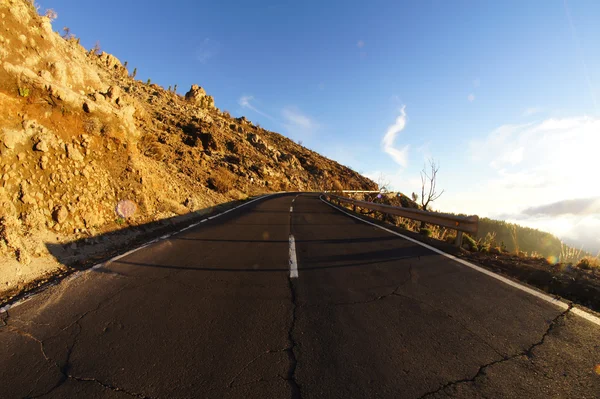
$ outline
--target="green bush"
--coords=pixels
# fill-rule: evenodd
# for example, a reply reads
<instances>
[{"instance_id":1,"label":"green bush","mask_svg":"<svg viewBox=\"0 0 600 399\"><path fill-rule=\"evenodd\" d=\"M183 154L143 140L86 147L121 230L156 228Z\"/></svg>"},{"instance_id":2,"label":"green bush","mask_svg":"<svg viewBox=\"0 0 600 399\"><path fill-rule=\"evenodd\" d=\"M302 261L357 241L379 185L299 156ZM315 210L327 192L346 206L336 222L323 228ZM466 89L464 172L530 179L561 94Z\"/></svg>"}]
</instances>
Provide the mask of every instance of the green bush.
<instances>
[{"instance_id":1,"label":"green bush","mask_svg":"<svg viewBox=\"0 0 600 399\"><path fill-rule=\"evenodd\" d=\"M422 228L420 231L421 234L427 236L427 237L431 237L432 236L432 232L431 229L426 228Z\"/></svg>"},{"instance_id":2,"label":"green bush","mask_svg":"<svg viewBox=\"0 0 600 399\"><path fill-rule=\"evenodd\" d=\"M29 88L25 87L20 87L18 88L19 94L19 96L24 97L28 97L30 95L30 91Z\"/></svg>"},{"instance_id":3,"label":"green bush","mask_svg":"<svg viewBox=\"0 0 600 399\"><path fill-rule=\"evenodd\" d=\"M476 252L478 249L476 241L473 238L466 234L463 234L463 243L461 244L465 245L466 244L469 250L472 251Z\"/></svg>"}]
</instances>

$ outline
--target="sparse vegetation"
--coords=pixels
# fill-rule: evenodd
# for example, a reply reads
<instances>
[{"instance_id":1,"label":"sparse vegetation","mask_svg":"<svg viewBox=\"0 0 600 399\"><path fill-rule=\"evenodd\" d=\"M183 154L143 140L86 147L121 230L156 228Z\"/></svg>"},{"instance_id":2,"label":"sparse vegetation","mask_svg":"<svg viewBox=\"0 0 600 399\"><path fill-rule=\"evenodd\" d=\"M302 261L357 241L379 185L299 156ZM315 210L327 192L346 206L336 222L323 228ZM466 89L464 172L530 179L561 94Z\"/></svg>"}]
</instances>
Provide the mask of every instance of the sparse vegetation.
<instances>
[{"instance_id":1,"label":"sparse vegetation","mask_svg":"<svg viewBox=\"0 0 600 399\"><path fill-rule=\"evenodd\" d=\"M220 193L226 193L234 187L234 183L235 179L232 173L224 169L217 169L212 173L207 182L210 189L214 190Z\"/></svg>"},{"instance_id":2,"label":"sparse vegetation","mask_svg":"<svg viewBox=\"0 0 600 399\"><path fill-rule=\"evenodd\" d=\"M577 264L575 265L579 268L587 270L600 270L600 260L598 257L586 256L582 258L581 258Z\"/></svg>"},{"instance_id":3,"label":"sparse vegetation","mask_svg":"<svg viewBox=\"0 0 600 399\"><path fill-rule=\"evenodd\" d=\"M100 43L101 42L97 41L94 46L90 51L93 55L100 55L102 51L101 50Z\"/></svg>"},{"instance_id":4,"label":"sparse vegetation","mask_svg":"<svg viewBox=\"0 0 600 399\"><path fill-rule=\"evenodd\" d=\"M421 230L420 228L420 233L423 235L427 237L431 237L433 233L432 233L431 229L426 228L422 228Z\"/></svg>"},{"instance_id":5,"label":"sparse vegetation","mask_svg":"<svg viewBox=\"0 0 600 399\"><path fill-rule=\"evenodd\" d=\"M55 10L51 9L47 9L45 13L45 17L47 17L51 22L55 20L58 16L58 15Z\"/></svg>"},{"instance_id":6,"label":"sparse vegetation","mask_svg":"<svg viewBox=\"0 0 600 399\"><path fill-rule=\"evenodd\" d=\"M132 78L135 79L137 74L137 68L134 68L134 69L131 75Z\"/></svg>"},{"instance_id":7,"label":"sparse vegetation","mask_svg":"<svg viewBox=\"0 0 600 399\"><path fill-rule=\"evenodd\" d=\"M25 97L23 98L29 97L30 93L30 89L27 87L18 87L18 92L20 97Z\"/></svg>"}]
</instances>

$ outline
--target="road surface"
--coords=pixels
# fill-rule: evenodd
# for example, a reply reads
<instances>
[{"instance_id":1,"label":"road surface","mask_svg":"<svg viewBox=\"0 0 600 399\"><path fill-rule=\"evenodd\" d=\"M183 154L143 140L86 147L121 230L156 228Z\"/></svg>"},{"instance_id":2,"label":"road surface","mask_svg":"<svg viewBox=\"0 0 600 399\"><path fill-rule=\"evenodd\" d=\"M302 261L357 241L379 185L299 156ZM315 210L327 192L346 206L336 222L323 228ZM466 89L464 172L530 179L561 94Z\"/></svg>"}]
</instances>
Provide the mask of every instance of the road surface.
<instances>
[{"instance_id":1,"label":"road surface","mask_svg":"<svg viewBox=\"0 0 600 399\"><path fill-rule=\"evenodd\" d=\"M348 216L322 202L317 195L292 194L260 200L61 283L0 315L0 398L42 397L49 398L376 398L596 398L600 396L600 376L594 370L600 362L600 328L585 319L402 238Z\"/></svg>"}]
</instances>

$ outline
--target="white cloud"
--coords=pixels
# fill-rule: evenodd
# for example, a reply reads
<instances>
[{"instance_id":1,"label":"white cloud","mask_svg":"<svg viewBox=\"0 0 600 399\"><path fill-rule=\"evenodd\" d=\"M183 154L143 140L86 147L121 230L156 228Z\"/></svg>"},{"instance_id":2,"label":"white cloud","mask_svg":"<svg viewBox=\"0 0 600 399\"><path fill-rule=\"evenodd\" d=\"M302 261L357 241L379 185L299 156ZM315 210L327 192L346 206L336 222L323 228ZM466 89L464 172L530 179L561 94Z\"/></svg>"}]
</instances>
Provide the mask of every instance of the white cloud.
<instances>
[{"instance_id":1,"label":"white cloud","mask_svg":"<svg viewBox=\"0 0 600 399\"><path fill-rule=\"evenodd\" d=\"M399 170L395 172L385 172L378 170L373 170L362 174L376 183L380 184L382 183L389 184L388 191L399 191L410 197L412 192L420 193L421 183L420 176L417 175L413 176L405 174L403 170Z\"/></svg>"},{"instance_id":2,"label":"white cloud","mask_svg":"<svg viewBox=\"0 0 600 399\"><path fill-rule=\"evenodd\" d=\"M196 50L196 59L200 62L204 64L206 63L217 54L220 46L219 42L212 40L208 38L205 38Z\"/></svg>"},{"instance_id":3,"label":"white cloud","mask_svg":"<svg viewBox=\"0 0 600 399\"><path fill-rule=\"evenodd\" d=\"M238 103L242 108L250 109L252 111L269 119L274 120L274 118L268 114L262 111L257 108L251 103L254 99L254 97L250 95L244 95L239 98Z\"/></svg>"},{"instance_id":4,"label":"white cloud","mask_svg":"<svg viewBox=\"0 0 600 399\"><path fill-rule=\"evenodd\" d=\"M527 108L523 111L522 116L526 117L531 116L535 114L537 114L543 111L544 110L540 107L530 107L528 108Z\"/></svg>"},{"instance_id":5,"label":"white cloud","mask_svg":"<svg viewBox=\"0 0 600 399\"><path fill-rule=\"evenodd\" d=\"M298 107L292 106L288 106L281 110L282 124L287 136L296 141L301 139L306 146L311 144L310 140L316 130L317 131L321 126L312 118L301 111Z\"/></svg>"},{"instance_id":6,"label":"white cloud","mask_svg":"<svg viewBox=\"0 0 600 399\"><path fill-rule=\"evenodd\" d=\"M365 41L363 40L359 40L356 45L357 45L358 48L363 48L365 45Z\"/></svg>"},{"instance_id":7,"label":"white cloud","mask_svg":"<svg viewBox=\"0 0 600 399\"><path fill-rule=\"evenodd\" d=\"M473 102L475 99L475 95L472 93L468 95L467 98L469 102Z\"/></svg>"},{"instance_id":8,"label":"white cloud","mask_svg":"<svg viewBox=\"0 0 600 399\"><path fill-rule=\"evenodd\" d=\"M394 148L394 142L397 136L406 126L407 118L405 110L405 105L400 110L400 115L396 119L395 123L389 126L381 142L384 152L390 155L397 164L403 167L407 167L407 161L409 146L408 144L400 149Z\"/></svg>"},{"instance_id":9,"label":"white cloud","mask_svg":"<svg viewBox=\"0 0 600 399\"><path fill-rule=\"evenodd\" d=\"M460 194L450 190L437 202L441 209L454 212L476 213L481 216L500 217L524 225L545 230L563 237L577 237L582 242L583 236L600 237L600 224L595 220L600 218L600 214L533 215L527 210L543 205L581 198L595 198L600 196L600 185L596 184L597 154L600 143L600 118L582 116L565 118L551 118L541 122L517 125L502 125L483 138L469 142L470 164L462 164L460 175L449 188L462 186ZM587 226L585 231L578 231L576 226Z\"/></svg>"},{"instance_id":10,"label":"white cloud","mask_svg":"<svg viewBox=\"0 0 600 399\"><path fill-rule=\"evenodd\" d=\"M313 129L317 126L315 122L309 117L303 113L296 107L285 107L281 112L282 116L284 119L284 124L300 128L309 130Z\"/></svg>"}]
</instances>

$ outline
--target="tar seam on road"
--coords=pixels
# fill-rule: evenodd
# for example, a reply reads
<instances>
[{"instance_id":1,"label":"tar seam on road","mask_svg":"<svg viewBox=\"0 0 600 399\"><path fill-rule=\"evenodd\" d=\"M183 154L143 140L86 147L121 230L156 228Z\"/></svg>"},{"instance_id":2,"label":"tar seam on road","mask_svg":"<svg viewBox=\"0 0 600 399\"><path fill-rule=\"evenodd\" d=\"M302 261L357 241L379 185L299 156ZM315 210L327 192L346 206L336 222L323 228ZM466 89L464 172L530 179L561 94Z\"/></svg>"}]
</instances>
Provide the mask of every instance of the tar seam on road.
<instances>
[{"instance_id":1,"label":"tar seam on road","mask_svg":"<svg viewBox=\"0 0 600 399\"><path fill-rule=\"evenodd\" d=\"M298 278L299 274L298 273L298 269L296 252L295 241L294 237L290 233L289 240L289 256L290 274L290 278Z\"/></svg>"},{"instance_id":2,"label":"tar seam on road","mask_svg":"<svg viewBox=\"0 0 600 399\"><path fill-rule=\"evenodd\" d=\"M376 227L426 248L436 253L446 257L472 269L487 275L520 290L537 297L558 307L564 310L569 309L570 305L561 301L561 300L537 291L531 288L504 277L481 267L447 253L407 236L366 220L362 219L343 210L333 205L326 201L320 195L319 199L326 204L339 211L349 216L362 222ZM600 318L577 308L572 308L571 312L599 326L600 326Z\"/></svg>"},{"instance_id":3,"label":"tar seam on road","mask_svg":"<svg viewBox=\"0 0 600 399\"><path fill-rule=\"evenodd\" d=\"M93 271L114 262L151 245L157 242L171 237L201 224L209 220L214 219L228 213L260 200L264 200L280 193L273 193L252 200L213 216L201 220L175 232L167 234L152 240L138 247L124 253L116 256L104 262L97 264L86 270L76 272L67 277L47 286L42 290L33 292L31 296L26 296L17 301L17 302L0 307L0 315L15 307L27 301L51 286L59 284L64 281L69 281L75 279L88 272Z\"/></svg>"}]
</instances>

